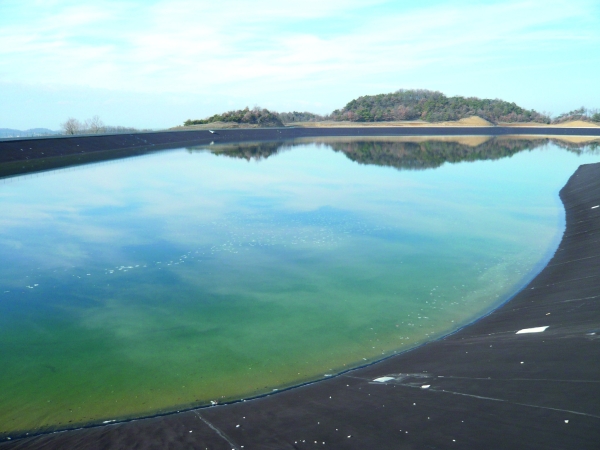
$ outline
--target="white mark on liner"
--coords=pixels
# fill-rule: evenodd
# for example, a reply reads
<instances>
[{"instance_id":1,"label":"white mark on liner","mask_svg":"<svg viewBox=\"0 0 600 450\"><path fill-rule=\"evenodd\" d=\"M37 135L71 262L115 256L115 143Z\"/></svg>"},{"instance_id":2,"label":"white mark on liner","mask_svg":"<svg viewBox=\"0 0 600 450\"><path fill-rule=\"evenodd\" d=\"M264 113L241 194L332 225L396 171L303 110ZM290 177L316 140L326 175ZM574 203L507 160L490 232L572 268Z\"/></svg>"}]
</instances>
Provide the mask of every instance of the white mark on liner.
<instances>
[{"instance_id":1,"label":"white mark on liner","mask_svg":"<svg viewBox=\"0 0 600 450\"><path fill-rule=\"evenodd\" d=\"M431 386L429 385L424 385L420 387L423 389L427 389Z\"/></svg>"},{"instance_id":2,"label":"white mark on liner","mask_svg":"<svg viewBox=\"0 0 600 450\"><path fill-rule=\"evenodd\" d=\"M544 332L550 326L542 326L544 327L539 327L523 329L516 332L516 334L536 333Z\"/></svg>"},{"instance_id":3,"label":"white mark on liner","mask_svg":"<svg viewBox=\"0 0 600 450\"><path fill-rule=\"evenodd\" d=\"M386 382L394 379L393 377L383 376L385 377L380 377L373 380L373 381L377 382L384 383Z\"/></svg>"},{"instance_id":4,"label":"white mark on liner","mask_svg":"<svg viewBox=\"0 0 600 450\"><path fill-rule=\"evenodd\" d=\"M600 205L595 205L597 206L594 206L590 209L595 209L600 207Z\"/></svg>"}]
</instances>

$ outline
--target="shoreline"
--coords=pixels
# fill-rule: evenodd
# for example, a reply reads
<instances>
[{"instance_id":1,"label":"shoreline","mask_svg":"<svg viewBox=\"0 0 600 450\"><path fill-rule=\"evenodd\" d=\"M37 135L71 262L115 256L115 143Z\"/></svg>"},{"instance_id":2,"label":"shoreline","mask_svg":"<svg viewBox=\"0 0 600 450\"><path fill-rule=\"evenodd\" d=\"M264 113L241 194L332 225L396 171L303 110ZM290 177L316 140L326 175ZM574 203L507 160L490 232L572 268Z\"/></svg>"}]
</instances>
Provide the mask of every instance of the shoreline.
<instances>
[{"instance_id":1,"label":"shoreline","mask_svg":"<svg viewBox=\"0 0 600 450\"><path fill-rule=\"evenodd\" d=\"M1 442L0 448L132 448L153 448L175 443L179 446L204 445L213 448L269 447L280 448L303 448L317 440L345 448L443 448L462 443L475 448L593 448L600 439L600 406L594 401L600 393L600 307L593 300L600 289L600 249L596 243L600 238L600 208L592 208L600 203L600 163L580 167L560 192L566 215L565 231L554 255L542 270L522 290L488 314L444 337L363 367L332 377L248 401L161 416ZM544 333L516 335L516 330L549 325ZM372 381L382 377L391 378L383 382ZM306 443L295 444L301 437Z\"/></svg>"}]
</instances>

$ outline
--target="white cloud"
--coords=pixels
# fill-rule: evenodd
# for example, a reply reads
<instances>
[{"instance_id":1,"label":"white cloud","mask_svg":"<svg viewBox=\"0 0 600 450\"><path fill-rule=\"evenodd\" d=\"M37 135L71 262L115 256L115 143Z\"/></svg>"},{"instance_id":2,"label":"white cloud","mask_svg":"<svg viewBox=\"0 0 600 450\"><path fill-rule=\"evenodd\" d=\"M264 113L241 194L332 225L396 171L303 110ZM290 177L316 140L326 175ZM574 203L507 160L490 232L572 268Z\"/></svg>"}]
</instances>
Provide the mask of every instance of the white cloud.
<instances>
[{"instance_id":1,"label":"white cloud","mask_svg":"<svg viewBox=\"0 0 600 450\"><path fill-rule=\"evenodd\" d=\"M451 83L468 73L500 71L526 63L538 67L559 59L567 64L569 58L575 58L577 48L593 50L600 42L596 6L588 0L537 0L471 4L458 2L408 8L384 0L330 0L256 1L226 0L218 2L183 0L146 3L100 0L91 6L69 1L36 2L35 8L27 8L31 2L12 3L5 18L0 20L0 82L36 85L75 86L152 95L220 96L231 98L260 98L262 102L280 104L289 98L296 105L308 102L314 104L325 95L343 91L347 101L356 93L367 94L369 90L405 87L428 87L435 74Z\"/></svg>"}]
</instances>

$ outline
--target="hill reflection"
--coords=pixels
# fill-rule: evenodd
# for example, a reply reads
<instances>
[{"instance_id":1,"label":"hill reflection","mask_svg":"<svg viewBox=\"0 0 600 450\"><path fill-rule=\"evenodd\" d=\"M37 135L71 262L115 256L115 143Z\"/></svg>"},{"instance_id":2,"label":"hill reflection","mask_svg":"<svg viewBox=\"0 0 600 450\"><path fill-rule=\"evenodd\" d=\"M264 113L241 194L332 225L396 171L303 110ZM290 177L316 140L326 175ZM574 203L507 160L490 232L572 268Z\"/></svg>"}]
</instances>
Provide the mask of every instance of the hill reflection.
<instances>
[{"instance_id":1,"label":"hill reflection","mask_svg":"<svg viewBox=\"0 0 600 450\"><path fill-rule=\"evenodd\" d=\"M336 152L343 153L347 158L360 164L386 166L404 170L423 170L436 168L446 163L453 163L488 160L495 160L510 157L518 153L554 144L564 149L578 154L587 153L596 153L600 148L599 142L586 140L572 142L551 138L533 138L527 139L504 137L467 137L431 139L420 137L409 137L407 138L347 138L305 139L290 141L280 141L213 145L209 147L188 148L188 150L210 150L213 154L253 161L260 161L298 146L303 146L311 143L330 148Z\"/></svg>"}]
</instances>

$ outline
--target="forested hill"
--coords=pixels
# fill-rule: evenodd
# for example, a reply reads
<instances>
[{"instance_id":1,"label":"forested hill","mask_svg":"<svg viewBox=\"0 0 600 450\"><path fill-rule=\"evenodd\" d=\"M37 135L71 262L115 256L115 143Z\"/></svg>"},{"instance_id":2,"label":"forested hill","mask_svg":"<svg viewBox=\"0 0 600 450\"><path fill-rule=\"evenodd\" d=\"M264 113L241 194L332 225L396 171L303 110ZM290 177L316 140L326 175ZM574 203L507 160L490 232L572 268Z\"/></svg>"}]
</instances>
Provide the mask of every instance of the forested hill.
<instances>
[{"instance_id":1,"label":"forested hill","mask_svg":"<svg viewBox=\"0 0 600 450\"><path fill-rule=\"evenodd\" d=\"M247 107L242 110L229 111L222 114L217 114L205 119L195 120L188 120L184 122L184 126L207 124L217 122L227 122L240 124L255 125L266 127L280 127L284 126L278 114L270 111L266 109L254 108L251 110Z\"/></svg>"},{"instance_id":2,"label":"forested hill","mask_svg":"<svg viewBox=\"0 0 600 450\"><path fill-rule=\"evenodd\" d=\"M502 123L535 122L547 124L565 122L578 120L588 122L600 123L600 110L581 108L560 115L553 120L548 116L533 110L527 110L514 103L498 99L483 99L459 96L449 97L440 92L427 90L406 90L402 89L392 93L362 96L349 102L344 108L333 111L330 115L321 115L308 112L279 112L258 108L230 111L203 119L185 121L184 126L201 125L220 122L233 123L243 126L264 127L279 127L300 122L340 121L361 122L376 122L422 120L428 122L456 121L474 116L480 117L494 124Z\"/></svg>"},{"instance_id":3,"label":"forested hill","mask_svg":"<svg viewBox=\"0 0 600 450\"><path fill-rule=\"evenodd\" d=\"M424 120L429 122L452 121L475 116L479 116L493 123L504 122L529 122L550 123L550 118L533 110L526 110L513 103L497 99L481 99L474 97L447 97L441 92L425 90L406 90L402 89L392 93L369 96L362 96L349 102L342 110L335 110L331 115L331 120L342 121L367 122L413 120Z\"/></svg>"}]
</instances>

